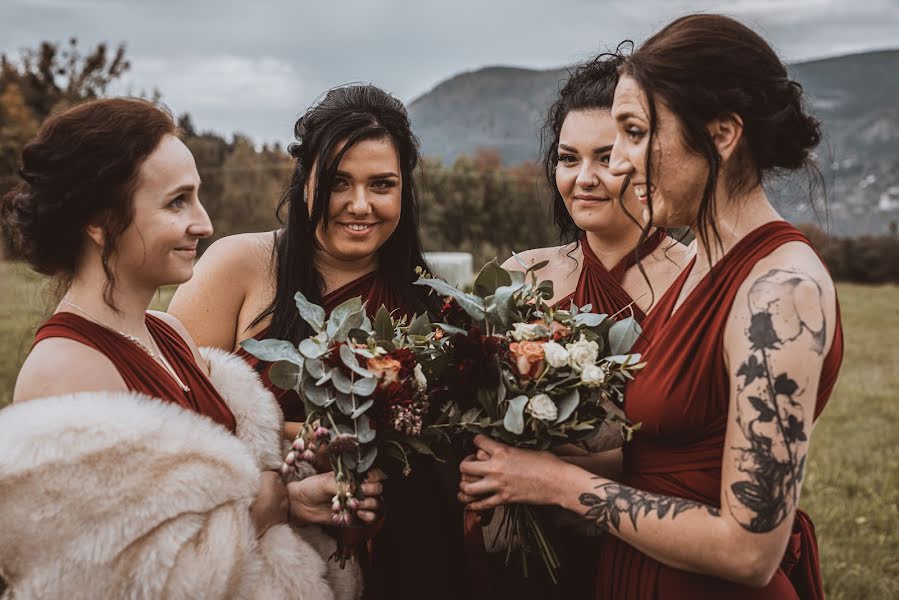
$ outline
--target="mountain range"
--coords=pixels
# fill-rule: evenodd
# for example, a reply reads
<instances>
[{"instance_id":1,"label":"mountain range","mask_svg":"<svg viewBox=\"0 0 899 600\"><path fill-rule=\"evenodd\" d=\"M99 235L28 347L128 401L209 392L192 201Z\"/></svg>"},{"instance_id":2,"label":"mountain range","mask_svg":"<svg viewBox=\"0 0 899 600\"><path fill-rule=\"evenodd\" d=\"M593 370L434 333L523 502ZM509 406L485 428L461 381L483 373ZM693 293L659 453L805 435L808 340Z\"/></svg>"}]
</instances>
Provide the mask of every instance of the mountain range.
<instances>
[{"instance_id":1,"label":"mountain range","mask_svg":"<svg viewBox=\"0 0 899 600\"><path fill-rule=\"evenodd\" d=\"M810 110L822 121L826 138L816 153L823 178L823 195L816 193L812 204L805 178L793 176L772 181L768 186L780 211L792 221L813 222L837 235L883 234L899 219L899 50L884 50L789 64L791 76L802 84L810 100ZM568 73L568 68L544 70L504 67L488 67L456 75L442 82L409 104L410 114L425 155L439 157L446 162L486 147L499 150L506 165L536 160L540 146L540 124Z\"/></svg>"}]
</instances>

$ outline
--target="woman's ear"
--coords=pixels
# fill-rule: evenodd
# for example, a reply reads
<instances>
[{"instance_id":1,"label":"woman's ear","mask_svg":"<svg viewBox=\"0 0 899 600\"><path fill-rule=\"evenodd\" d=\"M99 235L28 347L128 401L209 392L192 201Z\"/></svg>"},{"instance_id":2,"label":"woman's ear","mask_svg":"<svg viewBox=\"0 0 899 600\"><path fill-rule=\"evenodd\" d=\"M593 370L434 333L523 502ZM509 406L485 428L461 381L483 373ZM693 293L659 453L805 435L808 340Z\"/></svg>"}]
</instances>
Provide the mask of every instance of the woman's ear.
<instances>
[{"instance_id":1,"label":"woman's ear","mask_svg":"<svg viewBox=\"0 0 899 600\"><path fill-rule=\"evenodd\" d=\"M88 237L101 249L105 246L105 238L106 236L104 226L94 223L88 225L85 230Z\"/></svg>"},{"instance_id":2,"label":"woman's ear","mask_svg":"<svg viewBox=\"0 0 899 600\"><path fill-rule=\"evenodd\" d=\"M737 113L730 113L716 118L708 123L707 128L722 162L726 162L733 154L736 150L742 137L743 129L743 120Z\"/></svg>"}]
</instances>

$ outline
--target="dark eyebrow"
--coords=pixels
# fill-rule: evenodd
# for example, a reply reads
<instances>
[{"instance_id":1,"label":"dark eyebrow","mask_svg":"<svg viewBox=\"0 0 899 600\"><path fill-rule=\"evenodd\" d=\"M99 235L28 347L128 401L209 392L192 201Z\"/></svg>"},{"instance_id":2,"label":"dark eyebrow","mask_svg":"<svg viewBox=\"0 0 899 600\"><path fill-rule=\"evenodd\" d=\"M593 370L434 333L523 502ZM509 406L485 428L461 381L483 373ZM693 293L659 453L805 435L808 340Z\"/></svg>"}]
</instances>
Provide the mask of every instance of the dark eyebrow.
<instances>
[{"instance_id":1,"label":"dark eyebrow","mask_svg":"<svg viewBox=\"0 0 899 600\"><path fill-rule=\"evenodd\" d=\"M594 154L601 154L611 150L613 148L613 144L600 147L596 148L593 151ZM560 143L558 147L562 150L577 153L577 150L564 144Z\"/></svg>"},{"instance_id":2,"label":"dark eyebrow","mask_svg":"<svg viewBox=\"0 0 899 600\"><path fill-rule=\"evenodd\" d=\"M632 112L623 112L615 116L615 120L619 122L627 120L629 118L642 118Z\"/></svg>"},{"instance_id":3,"label":"dark eyebrow","mask_svg":"<svg viewBox=\"0 0 899 600\"><path fill-rule=\"evenodd\" d=\"M192 192L199 187L192 184L184 184L170 191L167 195L168 196L178 195L182 193L188 193Z\"/></svg>"},{"instance_id":4,"label":"dark eyebrow","mask_svg":"<svg viewBox=\"0 0 899 600\"><path fill-rule=\"evenodd\" d=\"M381 179L393 177L398 178L400 176L393 172L385 172L371 175L368 179ZM335 175L343 177L350 179L354 179L350 173L344 171L338 170Z\"/></svg>"}]
</instances>

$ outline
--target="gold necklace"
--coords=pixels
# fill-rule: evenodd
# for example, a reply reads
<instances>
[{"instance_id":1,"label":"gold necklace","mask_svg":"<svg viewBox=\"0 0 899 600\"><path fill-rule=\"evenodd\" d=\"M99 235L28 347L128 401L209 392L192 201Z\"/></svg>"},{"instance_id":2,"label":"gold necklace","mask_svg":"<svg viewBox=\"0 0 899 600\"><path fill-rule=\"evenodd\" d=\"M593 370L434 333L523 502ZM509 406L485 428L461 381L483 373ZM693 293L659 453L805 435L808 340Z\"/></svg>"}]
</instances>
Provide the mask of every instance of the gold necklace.
<instances>
[{"instance_id":1,"label":"gold necklace","mask_svg":"<svg viewBox=\"0 0 899 600\"><path fill-rule=\"evenodd\" d=\"M80 306L64 298L60 301L78 310L88 317L97 324L123 337L136 345L149 356L163 366L163 367L176 382L184 392L190 392L190 387L185 385L168 361L161 352L156 352L136 336L126 333L107 325Z\"/></svg>"}]
</instances>

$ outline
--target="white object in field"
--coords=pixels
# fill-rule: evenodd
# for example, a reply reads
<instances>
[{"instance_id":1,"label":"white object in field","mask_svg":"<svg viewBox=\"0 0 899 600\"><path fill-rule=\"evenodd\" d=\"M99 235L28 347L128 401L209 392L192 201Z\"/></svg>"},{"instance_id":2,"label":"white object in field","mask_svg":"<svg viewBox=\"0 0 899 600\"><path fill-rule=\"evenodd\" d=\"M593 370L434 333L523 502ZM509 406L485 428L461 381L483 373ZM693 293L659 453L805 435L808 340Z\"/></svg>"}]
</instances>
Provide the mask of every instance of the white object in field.
<instances>
[{"instance_id":1,"label":"white object in field","mask_svg":"<svg viewBox=\"0 0 899 600\"><path fill-rule=\"evenodd\" d=\"M452 285L465 287L471 285L473 278L473 258L470 253L462 252L425 252L425 258L431 267L434 275L445 280Z\"/></svg>"}]
</instances>

